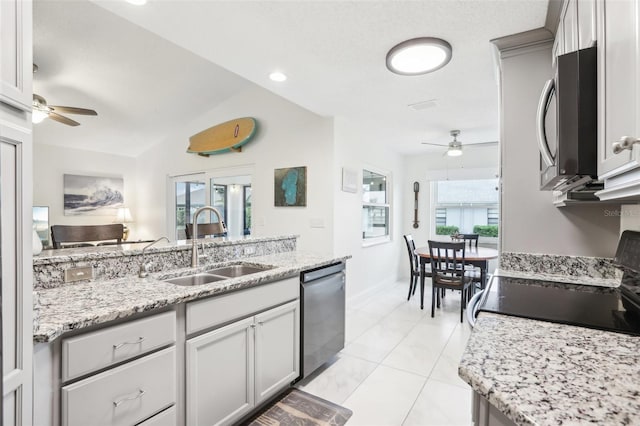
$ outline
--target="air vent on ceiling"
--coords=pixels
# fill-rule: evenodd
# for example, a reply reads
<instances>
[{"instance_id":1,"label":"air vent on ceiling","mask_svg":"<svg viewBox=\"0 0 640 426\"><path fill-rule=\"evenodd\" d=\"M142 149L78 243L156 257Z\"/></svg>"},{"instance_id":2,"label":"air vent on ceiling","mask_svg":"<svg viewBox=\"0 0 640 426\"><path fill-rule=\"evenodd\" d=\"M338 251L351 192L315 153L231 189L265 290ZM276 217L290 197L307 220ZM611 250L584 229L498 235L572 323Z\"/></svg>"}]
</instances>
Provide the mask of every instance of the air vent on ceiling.
<instances>
[{"instance_id":1,"label":"air vent on ceiling","mask_svg":"<svg viewBox=\"0 0 640 426\"><path fill-rule=\"evenodd\" d=\"M415 111L418 111L430 108L437 107L438 105L437 99L432 99L430 100L422 101L420 102L408 105L409 108Z\"/></svg>"}]
</instances>

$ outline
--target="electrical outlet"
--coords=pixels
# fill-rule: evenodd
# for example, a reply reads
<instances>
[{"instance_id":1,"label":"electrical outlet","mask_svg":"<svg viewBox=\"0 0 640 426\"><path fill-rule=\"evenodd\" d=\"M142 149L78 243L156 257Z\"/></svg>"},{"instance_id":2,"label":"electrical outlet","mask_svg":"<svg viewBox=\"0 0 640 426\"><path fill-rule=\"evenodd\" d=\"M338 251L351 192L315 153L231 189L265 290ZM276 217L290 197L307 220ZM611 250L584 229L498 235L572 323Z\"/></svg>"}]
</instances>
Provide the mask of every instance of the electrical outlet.
<instances>
[{"instance_id":1,"label":"electrical outlet","mask_svg":"<svg viewBox=\"0 0 640 426\"><path fill-rule=\"evenodd\" d=\"M254 246L248 246L244 248L244 255L250 255L255 254L255 252L256 250Z\"/></svg>"},{"instance_id":2,"label":"electrical outlet","mask_svg":"<svg viewBox=\"0 0 640 426\"><path fill-rule=\"evenodd\" d=\"M94 275L92 266L88 266L84 267L79 267L66 269L64 272L64 282L73 282L83 280L88 280L92 279Z\"/></svg>"}]
</instances>

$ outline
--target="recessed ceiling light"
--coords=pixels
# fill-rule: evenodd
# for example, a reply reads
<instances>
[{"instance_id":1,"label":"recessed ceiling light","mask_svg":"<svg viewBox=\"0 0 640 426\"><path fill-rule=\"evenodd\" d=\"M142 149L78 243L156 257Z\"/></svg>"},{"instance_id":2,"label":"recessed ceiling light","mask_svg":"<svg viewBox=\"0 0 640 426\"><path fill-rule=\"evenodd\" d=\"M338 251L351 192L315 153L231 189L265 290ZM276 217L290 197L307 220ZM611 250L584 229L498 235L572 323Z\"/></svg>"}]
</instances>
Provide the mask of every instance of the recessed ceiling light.
<instances>
[{"instance_id":1,"label":"recessed ceiling light","mask_svg":"<svg viewBox=\"0 0 640 426\"><path fill-rule=\"evenodd\" d=\"M147 0L125 0L129 3L135 5L143 5L147 3Z\"/></svg>"},{"instance_id":2,"label":"recessed ceiling light","mask_svg":"<svg viewBox=\"0 0 640 426\"><path fill-rule=\"evenodd\" d=\"M393 47L388 53L386 59L387 68L394 73L402 75L418 75L428 73L436 70L444 66L450 61L452 54L452 49L450 44L442 39L426 37L407 40Z\"/></svg>"},{"instance_id":3,"label":"recessed ceiling light","mask_svg":"<svg viewBox=\"0 0 640 426\"><path fill-rule=\"evenodd\" d=\"M277 72L272 72L269 76L269 77L272 81L281 82L287 80L287 76L284 73L275 71Z\"/></svg>"}]
</instances>

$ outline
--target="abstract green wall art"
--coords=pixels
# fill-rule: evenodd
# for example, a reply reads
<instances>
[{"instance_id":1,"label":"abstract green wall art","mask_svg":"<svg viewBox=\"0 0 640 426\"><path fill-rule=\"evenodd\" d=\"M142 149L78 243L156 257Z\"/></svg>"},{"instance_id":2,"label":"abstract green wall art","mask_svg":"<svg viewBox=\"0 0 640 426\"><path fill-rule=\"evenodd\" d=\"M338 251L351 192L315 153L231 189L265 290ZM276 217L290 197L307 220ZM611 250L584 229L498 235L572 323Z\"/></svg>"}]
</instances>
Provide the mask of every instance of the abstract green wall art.
<instances>
[{"instance_id":1,"label":"abstract green wall art","mask_svg":"<svg viewBox=\"0 0 640 426\"><path fill-rule=\"evenodd\" d=\"M276 207L281 206L292 206L297 207L306 206L306 167L295 167L291 168L274 169L274 204Z\"/></svg>"}]
</instances>

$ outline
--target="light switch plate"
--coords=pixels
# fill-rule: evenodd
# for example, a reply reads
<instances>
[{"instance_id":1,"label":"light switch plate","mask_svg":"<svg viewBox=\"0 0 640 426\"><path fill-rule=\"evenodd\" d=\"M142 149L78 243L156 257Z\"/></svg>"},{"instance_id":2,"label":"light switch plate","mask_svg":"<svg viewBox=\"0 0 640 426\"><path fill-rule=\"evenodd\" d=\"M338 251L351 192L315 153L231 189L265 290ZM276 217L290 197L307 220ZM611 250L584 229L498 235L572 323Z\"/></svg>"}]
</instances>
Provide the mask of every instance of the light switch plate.
<instances>
[{"instance_id":1,"label":"light switch plate","mask_svg":"<svg viewBox=\"0 0 640 426\"><path fill-rule=\"evenodd\" d=\"M73 282L83 280L89 280L94 277L93 270L93 266L88 266L84 267L79 267L66 269L64 272L64 282Z\"/></svg>"}]
</instances>

